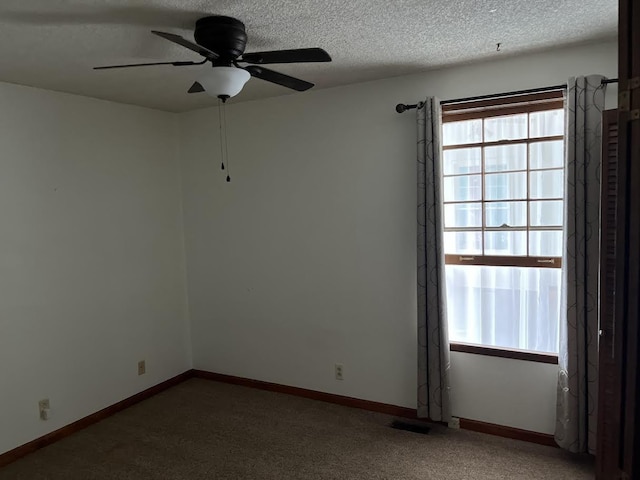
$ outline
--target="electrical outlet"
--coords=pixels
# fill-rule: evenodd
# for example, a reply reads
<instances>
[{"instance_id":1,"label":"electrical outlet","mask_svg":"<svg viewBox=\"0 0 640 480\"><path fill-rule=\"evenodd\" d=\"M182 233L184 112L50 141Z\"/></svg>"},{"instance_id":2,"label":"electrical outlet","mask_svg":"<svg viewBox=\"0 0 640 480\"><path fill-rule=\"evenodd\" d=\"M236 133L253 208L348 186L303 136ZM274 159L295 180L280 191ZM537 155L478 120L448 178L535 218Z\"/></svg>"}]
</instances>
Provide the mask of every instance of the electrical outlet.
<instances>
[{"instance_id":1,"label":"electrical outlet","mask_svg":"<svg viewBox=\"0 0 640 480\"><path fill-rule=\"evenodd\" d=\"M448 423L448 427L454 429L460 429L460 419L457 417L451 417L451 419Z\"/></svg>"},{"instance_id":2,"label":"electrical outlet","mask_svg":"<svg viewBox=\"0 0 640 480\"><path fill-rule=\"evenodd\" d=\"M335 376L336 380L344 380L343 371L344 368L342 364L338 363L336 363L335 366Z\"/></svg>"},{"instance_id":3,"label":"electrical outlet","mask_svg":"<svg viewBox=\"0 0 640 480\"><path fill-rule=\"evenodd\" d=\"M142 375L146 373L146 364L145 360L143 360L138 362L138 375Z\"/></svg>"},{"instance_id":4,"label":"electrical outlet","mask_svg":"<svg viewBox=\"0 0 640 480\"><path fill-rule=\"evenodd\" d=\"M40 419L45 421L49 419L50 417L50 402L48 398L47 399L43 399L38 402L39 408L39 415Z\"/></svg>"}]
</instances>

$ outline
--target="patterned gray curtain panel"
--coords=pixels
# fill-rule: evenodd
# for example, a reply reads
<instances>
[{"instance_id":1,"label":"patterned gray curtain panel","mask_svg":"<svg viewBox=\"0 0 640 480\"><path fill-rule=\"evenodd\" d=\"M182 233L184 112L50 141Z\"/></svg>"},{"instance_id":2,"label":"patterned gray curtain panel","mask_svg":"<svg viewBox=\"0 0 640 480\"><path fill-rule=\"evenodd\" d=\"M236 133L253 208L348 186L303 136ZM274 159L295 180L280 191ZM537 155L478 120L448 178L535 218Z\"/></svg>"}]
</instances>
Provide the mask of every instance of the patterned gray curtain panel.
<instances>
[{"instance_id":1,"label":"patterned gray curtain panel","mask_svg":"<svg viewBox=\"0 0 640 480\"><path fill-rule=\"evenodd\" d=\"M418 269L417 273L418 285L418 416L436 421L447 421L451 419L449 393L449 371L450 367L448 334L447 329L443 241L443 221L441 159L441 118L439 100L429 97L417 111L418 141L417 170L418 178Z\"/></svg>"},{"instance_id":2,"label":"patterned gray curtain panel","mask_svg":"<svg viewBox=\"0 0 640 480\"><path fill-rule=\"evenodd\" d=\"M598 334L599 322L598 292L601 141L602 112L604 108L604 88L601 83L602 76L593 75L569 79L567 92L565 214L565 258L563 265L562 307L566 314L566 321L562 321L560 326L559 371L557 397L557 413L555 439L561 447L572 452L584 452L595 453L596 441L598 374Z\"/></svg>"}]
</instances>

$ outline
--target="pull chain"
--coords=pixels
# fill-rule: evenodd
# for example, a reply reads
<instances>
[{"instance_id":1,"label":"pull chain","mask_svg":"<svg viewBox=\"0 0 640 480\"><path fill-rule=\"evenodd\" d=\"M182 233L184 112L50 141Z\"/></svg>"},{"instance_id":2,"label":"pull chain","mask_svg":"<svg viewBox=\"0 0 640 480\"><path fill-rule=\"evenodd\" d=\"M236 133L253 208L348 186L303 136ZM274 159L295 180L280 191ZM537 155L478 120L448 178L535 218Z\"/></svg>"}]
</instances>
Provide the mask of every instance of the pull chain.
<instances>
[{"instance_id":1,"label":"pull chain","mask_svg":"<svg viewBox=\"0 0 640 480\"><path fill-rule=\"evenodd\" d=\"M224 99L222 105L222 112L224 127L224 145L225 155L227 163L227 174L226 181L229 182L231 181L230 172L230 163L228 149L228 136L227 131L228 129L226 111L226 99Z\"/></svg>"},{"instance_id":2,"label":"pull chain","mask_svg":"<svg viewBox=\"0 0 640 480\"><path fill-rule=\"evenodd\" d=\"M221 170L225 170L224 156L223 139L223 132L222 109L222 105L220 97L218 100L219 128L220 145L221 155Z\"/></svg>"}]
</instances>

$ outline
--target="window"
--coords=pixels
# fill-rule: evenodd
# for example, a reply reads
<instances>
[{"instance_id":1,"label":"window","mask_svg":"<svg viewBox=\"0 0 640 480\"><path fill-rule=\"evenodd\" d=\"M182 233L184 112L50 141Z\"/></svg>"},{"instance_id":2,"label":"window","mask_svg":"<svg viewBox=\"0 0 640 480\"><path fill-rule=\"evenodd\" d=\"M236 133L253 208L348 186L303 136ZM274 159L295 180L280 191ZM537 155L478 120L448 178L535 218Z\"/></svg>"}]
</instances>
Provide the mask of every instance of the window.
<instances>
[{"instance_id":1,"label":"window","mask_svg":"<svg viewBox=\"0 0 640 480\"><path fill-rule=\"evenodd\" d=\"M563 243L564 181L564 115L562 91L443 106L443 174L444 236L450 341L511 349L557 353L560 312L560 292Z\"/></svg>"}]
</instances>

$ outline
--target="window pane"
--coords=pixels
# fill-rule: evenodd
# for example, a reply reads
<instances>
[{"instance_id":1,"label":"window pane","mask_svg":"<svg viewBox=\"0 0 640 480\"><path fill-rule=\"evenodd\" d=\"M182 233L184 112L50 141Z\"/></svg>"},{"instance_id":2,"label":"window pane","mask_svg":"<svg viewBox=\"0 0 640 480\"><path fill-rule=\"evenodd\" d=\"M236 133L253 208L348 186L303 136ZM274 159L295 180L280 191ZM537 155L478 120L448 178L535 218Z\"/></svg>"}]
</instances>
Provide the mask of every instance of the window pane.
<instances>
[{"instance_id":1,"label":"window pane","mask_svg":"<svg viewBox=\"0 0 640 480\"><path fill-rule=\"evenodd\" d=\"M444 186L444 202L455 201L481 200L481 187L482 181L480 175L463 175L465 176L445 177L443 182Z\"/></svg>"},{"instance_id":2,"label":"window pane","mask_svg":"<svg viewBox=\"0 0 640 480\"><path fill-rule=\"evenodd\" d=\"M562 168L564 165L564 142L561 140L555 141L538 142L530 144L530 169L553 168Z\"/></svg>"},{"instance_id":3,"label":"window pane","mask_svg":"<svg viewBox=\"0 0 640 480\"><path fill-rule=\"evenodd\" d=\"M526 231L501 231L497 232L493 231L484 232L485 238L485 255L511 255L522 256L527 254L526 237Z\"/></svg>"},{"instance_id":4,"label":"window pane","mask_svg":"<svg viewBox=\"0 0 640 480\"><path fill-rule=\"evenodd\" d=\"M532 256L548 256L561 257L563 249L562 240L562 231L531 231L529 240L529 254Z\"/></svg>"},{"instance_id":5,"label":"window pane","mask_svg":"<svg viewBox=\"0 0 640 480\"><path fill-rule=\"evenodd\" d=\"M495 203L485 203L485 221L487 227L497 227L508 226L512 227L521 226L526 226L527 219L526 202L497 202Z\"/></svg>"},{"instance_id":6,"label":"window pane","mask_svg":"<svg viewBox=\"0 0 640 480\"><path fill-rule=\"evenodd\" d=\"M562 198L564 190L564 172L560 168L559 170L537 171L530 172L530 198Z\"/></svg>"},{"instance_id":7,"label":"window pane","mask_svg":"<svg viewBox=\"0 0 640 480\"><path fill-rule=\"evenodd\" d=\"M532 201L530 204L530 226L562 226L563 222L564 209L563 206L563 201Z\"/></svg>"},{"instance_id":8,"label":"window pane","mask_svg":"<svg viewBox=\"0 0 640 480\"><path fill-rule=\"evenodd\" d=\"M557 352L560 315L560 293L561 269L551 268L497 267L460 265L446 265L447 313L450 341L460 342L544 352Z\"/></svg>"},{"instance_id":9,"label":"window pane","mask_svg":"<svg viewBox=\"0 0 640 480\"><path fill-rule=\"evenodd\" d=\"M474 255L482 254L482 234L479 230L478 232L444 232L444 250L445 254L451 254Z\"/></svg>"},{"instance_id":10,"label":"window pane","mask_svg":"<svg viewBox=\"0 0 640 480\"><path fill-rule=\"evenodd\" d=\"M518 145L510 145L486 147L484 151L485 157L485 172L493 172L509 170L526 170L526 144L520 144Z\"/></svg>"},{"instance_id":11,"label":"window pane","mask_svg":"<svg viewBox=\"0 0 640 480\"><path fill-rule=\"evenodd\" d=\"M522 139L527 137L527 114L521 114L517 115L512 115L486 118L484 124L485 142L490 142L504 140Z\"/></svg>"},{"instance_id":12,"label":"window pane","mask_svg":"<svg viewBox=\"0 0 640 480\"><path fill-rule=\"evenodd\" d=\"M447 122L443 124L443 146L466 144L471 143L478 143L482 141L482 121L481 119L456 122Z\"/></svg>"},{"instance_id":13,"label":"window pane","mask_svg":"<svg viewBox=\"0 0 640 480\"><path fill-rule=\"evenodd\" d=\"M564 135L564 109L557 109L559 110L554 110L530 113L530 132L529 136L532 138L537 137L559 135Z\"/></svg>"},{"instance_id":14,"label":"window pane","mask_svg":"<svg viewBox=\"0 0 640 480\"><path fill-rule=\"evenodd\" d=\"M464 148L444 151L444 161L443 170L445 175L450 175L470 173L481 173L481 150L478 146L477 148Z\"/></svg>"},{"instance_id":15,"label":"window pane","mask_svg":"<svg viewBox=\"0 0 640 480\"><path fill-rule=\"evenodd\" d=\"M485 200L491 200L526 199L526 172L518 173L490 174L485 175Z\"/></svg>"},{"instance_id":16,"label":"window pane","mask_svg":"<svg viewBox=\"0 0 640 480\"><path fill-rule=\"evenodd\" d=\"M482 227L482 216L481 203L467 203L465 204L447 204L444 206L445 224L445 228L460 227Z\"/></svg>"}]
</instances>

